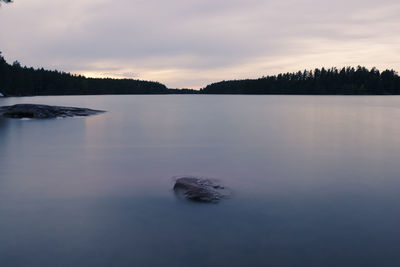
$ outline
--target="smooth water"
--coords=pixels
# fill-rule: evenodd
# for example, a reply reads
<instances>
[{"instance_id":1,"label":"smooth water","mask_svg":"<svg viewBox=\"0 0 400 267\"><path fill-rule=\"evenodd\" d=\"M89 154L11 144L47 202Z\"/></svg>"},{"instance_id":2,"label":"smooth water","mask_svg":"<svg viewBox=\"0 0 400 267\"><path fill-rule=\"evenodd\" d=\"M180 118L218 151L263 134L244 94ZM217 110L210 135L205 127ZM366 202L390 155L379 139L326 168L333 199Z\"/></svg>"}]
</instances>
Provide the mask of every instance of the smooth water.
<instances>
[{"instance_id":1,"label":"smooth water","mask_svg":"<svg viewBox=\"0 0 400 267\"><path fill-rule=\"evenodd\" d=\"M31 120L0 119L0 267L36 266L45 267L66 266L104 267L115 266L392 266L400 266L400 96L247 96L167 95L163 96L82 96L18 98L0 98L0 106L18 103L33 103L85 107L107 110L104 114L83 118ZM196 204L177 199L172 191L173 177L178 175L195 175L219 179L234 192L233 197L218 204Z\"/></svg>"}]
</instances>

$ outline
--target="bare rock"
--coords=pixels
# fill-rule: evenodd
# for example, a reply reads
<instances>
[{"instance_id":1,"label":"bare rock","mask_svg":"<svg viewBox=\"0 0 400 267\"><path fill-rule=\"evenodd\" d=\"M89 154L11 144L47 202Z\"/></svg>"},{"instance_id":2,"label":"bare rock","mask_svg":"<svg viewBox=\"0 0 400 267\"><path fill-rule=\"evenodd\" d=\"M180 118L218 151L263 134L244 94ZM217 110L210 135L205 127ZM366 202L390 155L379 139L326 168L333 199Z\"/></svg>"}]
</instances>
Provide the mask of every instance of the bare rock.
<instances>
[{"instance_id":1,"label":"bare rock","mask_svg":"<svg viewBox=\"0 0 400 267\"><path fill-rule=\"evenodd\" d=\"M106 111L88 109L86 108L69 107L55 106L44 105L32 104L17 104L12 106L4 106L0 107L0 116L11 118L34 118L41 119L50 118L65 117L84 116L88 116L98 114Z\"/></svg>"},{"instance_id":2,"label":"bare rock","mask_svg":"<svg viewBox=\"0 0 400 267\"><path fill-rule=\"evenodd\" d=\"M198 202L213 203L217 203L230 195L229 190L219 184L217 180L212 179L208 179L193 177L181 177L176 180L174 187L174 190L177 195L185 199Z\"/></svg>"}]
</instances>

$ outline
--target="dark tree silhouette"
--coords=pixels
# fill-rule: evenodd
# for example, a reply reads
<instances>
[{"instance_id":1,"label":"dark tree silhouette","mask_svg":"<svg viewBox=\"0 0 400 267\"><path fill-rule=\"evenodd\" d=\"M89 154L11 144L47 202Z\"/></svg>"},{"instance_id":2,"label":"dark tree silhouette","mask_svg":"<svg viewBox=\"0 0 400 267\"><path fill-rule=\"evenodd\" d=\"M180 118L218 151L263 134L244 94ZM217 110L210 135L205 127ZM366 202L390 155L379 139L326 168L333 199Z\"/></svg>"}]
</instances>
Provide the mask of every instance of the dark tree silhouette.
<instances>
[{"instance_id":1,"label":"dark tree silhouette","mask_svg":"<svg viewBox=\"0 0 400 267\"><path fill-rule=\"evenodd\" d=\"M323 95L327 94L362 95L371 94L369 95L400 94L400 78L395 70L386 70L381 72L375 68L369 69L359 66L357 68L351 67L345 67L340 70L336 68L326 69L324 68L311 71L306 70L302 72L281 74L274 76L266 76L259 79L254 79L227 81L218 82L207 86L201 90L201 93L208 94L319 94Z\"/></svg>"},{"instance_id":2,"label":"dark tree silhouette","mask_svg":"<svg viewBox=\"0 0 400 267\"><path fill-rule=\"evenodd\" d=\"M12 96L47 95L71 95L102 94L165 94L169 92L165 85L157 82L144 81L128 79L115 79L107 78L103 79L87 78L83 76L63 72L40 69L34 69L23 66L16 60L12 65L8 64L2 56L0 51L0 92L5 95Z\"/></svg>"},{"instance_id":3,"label":"dark tree silhouette","mask_svg":"<svg viewBox=\"0 0 400 267\"><path fill-rule=\"evenodd\" d=\"M360 66L354 67L337 68L308 70L263 77L258 79L223 81L209 85L199 91L188 89L169 89L163 84L156 82L127 79L117 79L107 78L103 79L87 78L83 76L63 72L29 68L16 61L11 65L5 61L0 52L0 92L9 96L54 95L121 94L193 94L197 93L204 94L318 94L322 95L331 94L358 95L369 95L400 94L400 78L394 70L386 70L381 72L375 68L369 69Z\"/></svg>"}]
</instances>

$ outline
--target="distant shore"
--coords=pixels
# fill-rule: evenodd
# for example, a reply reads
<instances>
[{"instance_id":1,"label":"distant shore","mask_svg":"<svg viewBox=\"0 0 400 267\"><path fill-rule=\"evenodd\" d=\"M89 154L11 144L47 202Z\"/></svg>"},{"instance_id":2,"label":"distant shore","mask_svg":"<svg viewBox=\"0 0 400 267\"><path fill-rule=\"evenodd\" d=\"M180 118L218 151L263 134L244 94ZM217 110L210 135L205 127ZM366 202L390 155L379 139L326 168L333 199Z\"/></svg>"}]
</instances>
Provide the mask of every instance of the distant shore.
<instances>
[{"instance_id":1,"label":"distant shore","mask_svg":"<svg viewBox=\"0 0 400 267\"><path fill-rule=\"evenodd\" d=\"M369 69L359 66L355 68L351 67L307 70L264 77L257 79L223 81L211 84L199 90L189 89L172 89L159 82L128 79L100 78L89 78L55 70L46 70L23 66L18 61L11 64L7 63L0 53L0 96L33 96L56 95L115 95L188 94L219 94L242 95L400 95L400 78L397 72L393 70L380 71L375 68Z\"/></svg>"}]
</instances>

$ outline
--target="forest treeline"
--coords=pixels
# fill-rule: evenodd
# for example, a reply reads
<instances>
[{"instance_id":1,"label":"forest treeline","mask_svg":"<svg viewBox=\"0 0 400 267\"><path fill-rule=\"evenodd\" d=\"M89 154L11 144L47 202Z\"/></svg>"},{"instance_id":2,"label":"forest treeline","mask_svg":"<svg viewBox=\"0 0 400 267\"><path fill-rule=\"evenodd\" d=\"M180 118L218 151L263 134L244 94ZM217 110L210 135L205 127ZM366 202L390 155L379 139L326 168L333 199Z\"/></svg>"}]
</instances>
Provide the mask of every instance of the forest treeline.
<instances>
[{"instance_id":1,"label":"forest treeline","mask_svg":"<svg viewBox=\"0 0 400 267\"><path fill-rule=\"evenodd\" d=\"M168 88L164 85L158 82L144 81L129 79L93 78L89 78L79 75L73 75L69 73L39 69L23 67L17 62L9 65L0 54L0 93L9 96L55 95L88 95L111 94L166 94L170 93Z\"/></svg>"},{"instance_id":2,"label":"forest treeline","mask_svg":"<svg viewBox=\"0 0 400 267\"><path fill-rule=\"evenodd\" d=\"M58 71L22 67L20 63L16 62L10 64L5 61L0 52L0 92L6 96L60 95L91 95L114 94L315 94L319 95L330 94L359 95L371 95L400 94L400 78L394 70L386 70L381 72L375 68L369 69L360 66L356 68L350 67L339 69L335 68L325 69L306 70L301 72L281 74L273 76L268 76L257 79L238 80L217 82L207 86L199 91L190 89L169 89L164 85L157 82L128 79L96 78L91 78Z\"/></svg>"},{"instance_id":3,"label":"forest treeline","mask_svg":"<svg viewBox=\"0 0 400 267\"><path fill-rule=\"evenodd\" d=\"M325 69L306 70L302 72L281 74L273 76L268 76L256 79L225 81L211 84L202 89L200 93L209 94L304 94L327 95L343 94L344 95L383 95L400 94L400 78L394 70L386 70L381 72L374 67L370 70L364 67L358 66L357 68L351 67L347 67L340 69L335 68Z\"/></svg>"}]
</instances>

